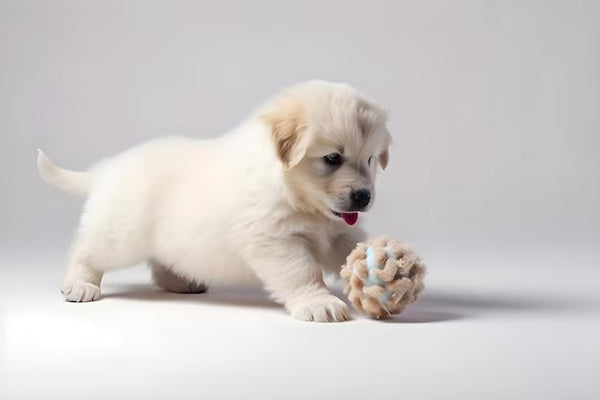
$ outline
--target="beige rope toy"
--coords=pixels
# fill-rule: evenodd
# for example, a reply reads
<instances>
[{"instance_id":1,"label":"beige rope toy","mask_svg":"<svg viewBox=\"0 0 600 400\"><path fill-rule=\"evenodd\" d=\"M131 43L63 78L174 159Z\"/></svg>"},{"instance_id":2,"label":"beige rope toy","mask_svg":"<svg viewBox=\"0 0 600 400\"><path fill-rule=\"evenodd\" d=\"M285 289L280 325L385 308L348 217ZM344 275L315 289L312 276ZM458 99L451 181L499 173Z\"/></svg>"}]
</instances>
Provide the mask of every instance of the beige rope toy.
<instances>
[{"instance_id":1,"label":"beige rope toy","mask_svg":"<svg viewBox=\"0 0 600 400\"><path fill-rule=\"evenodd\" d=\"M358 243L356 247L347 257L346 264L342 267L340 275L346 282L344 292L357 310L363 311L370 316L378 319L401 313L407 306L415 301L424 287L423 279L426 272L426 268L412 248L405 244L382 237L363 243Z\"/></svg>"}]
</instances>

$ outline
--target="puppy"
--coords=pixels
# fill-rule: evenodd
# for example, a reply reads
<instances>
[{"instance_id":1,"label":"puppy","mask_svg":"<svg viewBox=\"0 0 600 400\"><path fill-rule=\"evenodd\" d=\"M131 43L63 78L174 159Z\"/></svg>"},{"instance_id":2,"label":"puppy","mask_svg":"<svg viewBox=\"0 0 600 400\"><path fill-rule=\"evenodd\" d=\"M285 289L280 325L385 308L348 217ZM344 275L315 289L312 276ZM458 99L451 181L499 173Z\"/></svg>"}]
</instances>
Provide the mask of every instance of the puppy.
<instances>
[{"instance_id":1,"label":"puppy","mask_svg":"<svg viewBox=\"0 0 600 400\"><path fill-rule=\"evenodd\" d=\"M360 214L372 206L375 196L374 186L377 166L386 168L391 137L386 128L386 112L372 101L347 84L312 81L291 87L268 101L238 127L220 138L207 140L173 137L150 141L97 164L87 172L76 172L57 167L40 151L37 163L41 176L47 181L69 192L87 197L61 289L67 301L86 302L100 298L100 283L105 272L145 261L149 263L155 283L166 290L176 292L203 292L209 284L238 284L258 279L276 302L283 304L294 318L309 321L342 321L350 318L347 305L329 292L323 281L323 272L336 272L357 242L364 239L364 233L356 224Z\"/></svg>"}]
</instances>

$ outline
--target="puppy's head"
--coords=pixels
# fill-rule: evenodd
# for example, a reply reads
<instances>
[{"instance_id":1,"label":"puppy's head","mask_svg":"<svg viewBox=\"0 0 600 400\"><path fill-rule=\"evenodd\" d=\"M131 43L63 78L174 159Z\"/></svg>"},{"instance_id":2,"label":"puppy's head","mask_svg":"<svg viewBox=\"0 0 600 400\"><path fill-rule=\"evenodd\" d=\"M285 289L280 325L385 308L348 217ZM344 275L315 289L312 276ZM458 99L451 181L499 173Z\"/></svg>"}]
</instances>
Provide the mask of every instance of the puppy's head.
<instances>
[{"instance_id":1,"label":"puppy's head","mask_svg":"<svg viewBox=\"0 0 600 400\"><path fill-rule=\"evenodd\" d=\"M350 86L319 81L312 81L292 88L276 99L264 115L264 119L270 125L275 150L282 164L288 185L295 195L296 206L307 211L316 211L332 219L344 221L352 226L357 221L359 212L368 211L373 204L375 196L375 181L377 165L384 169L388 163L388 148L392 139L385 125L387 116L384 110Z\"/></svg>"}]
</instances>

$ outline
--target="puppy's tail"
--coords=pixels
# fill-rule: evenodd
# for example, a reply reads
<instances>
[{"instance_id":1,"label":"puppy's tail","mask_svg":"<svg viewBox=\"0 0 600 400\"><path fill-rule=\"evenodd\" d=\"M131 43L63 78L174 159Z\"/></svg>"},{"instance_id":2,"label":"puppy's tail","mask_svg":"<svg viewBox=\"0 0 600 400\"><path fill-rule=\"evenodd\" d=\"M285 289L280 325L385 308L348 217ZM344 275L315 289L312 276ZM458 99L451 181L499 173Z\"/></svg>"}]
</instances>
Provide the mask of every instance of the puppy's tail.
<instances>
[{"instance_id":1,"label":"puppy's tail","mask_svg":"<svg viewBox=\"0 0 600 400\"><path fill-rule=\"evenodd\" d=\"M37 166L41 177L48 182L69 193L82 196L86 196L89 192L91 181L91 173L74 171L61 168L54 164L42 151L38 149Z\"/></svg>"}]
</instances>

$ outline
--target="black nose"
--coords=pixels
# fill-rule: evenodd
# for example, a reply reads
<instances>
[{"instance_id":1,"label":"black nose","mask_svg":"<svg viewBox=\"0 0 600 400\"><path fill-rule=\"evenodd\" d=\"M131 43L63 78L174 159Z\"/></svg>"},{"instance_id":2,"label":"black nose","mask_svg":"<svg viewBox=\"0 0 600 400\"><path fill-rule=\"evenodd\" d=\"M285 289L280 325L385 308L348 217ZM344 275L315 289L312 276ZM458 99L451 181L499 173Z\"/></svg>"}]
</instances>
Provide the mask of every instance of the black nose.
<instances>
[{"instance_id":1,"label":"black nose","mask_svg":"<svg viewBox=\"0 0 600 400\"><path fill-rule=\"evenodd\" d=\"M358 207L362 208L368 205L370 201L371 197L371 193L368 190L363 189L352 192L352 200L354 204Z\"/></svg>"}]
</instances>

